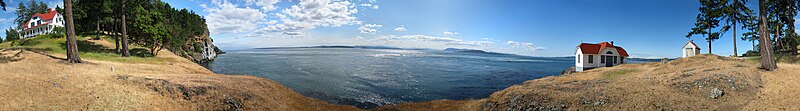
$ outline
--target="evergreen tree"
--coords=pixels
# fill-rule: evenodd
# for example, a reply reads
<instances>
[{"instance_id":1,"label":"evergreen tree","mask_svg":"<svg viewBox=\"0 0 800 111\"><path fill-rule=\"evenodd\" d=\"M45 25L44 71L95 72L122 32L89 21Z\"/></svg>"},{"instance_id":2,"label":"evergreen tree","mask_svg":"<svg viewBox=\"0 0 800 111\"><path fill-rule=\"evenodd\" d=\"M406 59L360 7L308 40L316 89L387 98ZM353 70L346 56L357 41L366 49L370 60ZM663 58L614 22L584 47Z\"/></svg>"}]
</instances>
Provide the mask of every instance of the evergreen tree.
<instances>
[{"instance_id":1,"label":"evergreen tree","mask_svg":"<svg viewBox=\"0 0 800 111\"><path fill-rule=\"evenodd\" d=\"M694 23L695 27L691 28L690 32L686 35L687 39L693 35L701 35L706 34L706 40L708 43L708 50L711 55L712 51L711 43L715 40L719 39L721 32L712 32L712 29L718 27L721 18L723 14L722 10L725 3L721 1L717 0L700 0L701 5L699 9L700 13L696 16L696 22Z\"/></svg>"},{"instance_id":2,"label":"evergreen tree","mask_svg":"<svg viewBox=\"0 0 800 111\"><path fill-rule=\"evenodd\" d=\"M723 27L723 33L732 28L733 30L733 39L732 37L734 48L733 46L734 56L738 56L738 52L736 42L737 44L737 34L738 36L737 29L741 28L736 26L739 23L743 23L747 22L748 18L747 14L752 12L752 10L751 10L745 6L746 2L745 0L732 0L728 3L724 4L723 9L722 7L723 16L722 16L725 20L726 26ZM747 28L744 26L740 27L743 28Z\"/></svg>"}]
</instances>

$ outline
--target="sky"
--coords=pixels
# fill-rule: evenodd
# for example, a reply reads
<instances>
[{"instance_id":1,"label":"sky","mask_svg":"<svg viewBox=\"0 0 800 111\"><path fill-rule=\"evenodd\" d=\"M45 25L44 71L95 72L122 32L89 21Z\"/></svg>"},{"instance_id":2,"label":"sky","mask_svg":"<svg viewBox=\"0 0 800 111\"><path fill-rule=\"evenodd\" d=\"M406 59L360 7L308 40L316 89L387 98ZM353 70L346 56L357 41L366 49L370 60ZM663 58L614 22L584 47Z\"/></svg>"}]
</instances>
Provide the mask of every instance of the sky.
<instances>
[{"instance_id":1,"label":"sky","mask_svg":"<svg viewBox=\"0 0 800 111\"><path fill-rule=\"evenodd\" d=\"M234 50L264 47L285 47L331 45L355 45L388 46L406 48L427 48L434 49L457 48L479 49L488 51L533 56L572 56L580 43L594 43L612 41L618 46L625 48L631 57L644 58L672 58L681 56L681 48L687 41L692 40L702 48L702 53L707 53L707 43L702 35L696 35L689 38L684 37L693 26L700 4L695 0L509 0L502 1L493 0L162 0L177 8L185 8L193 11L204 17L216 45L223 50ZM721 55L733 55L733 34L730 30L720 39L712 43L713 54ZM10 27L14 25L12 21L15 16L11 10L0 14L0 27ZM752 48L751 42L736 39L739 55ZM22 0L10 0L10 10ZM755 10L757 1L750 1L747 5ZM48 4L64 4L59 0L50 0ZM738 35L745 31L740 30Z\"/></svg>"}]
</instances>

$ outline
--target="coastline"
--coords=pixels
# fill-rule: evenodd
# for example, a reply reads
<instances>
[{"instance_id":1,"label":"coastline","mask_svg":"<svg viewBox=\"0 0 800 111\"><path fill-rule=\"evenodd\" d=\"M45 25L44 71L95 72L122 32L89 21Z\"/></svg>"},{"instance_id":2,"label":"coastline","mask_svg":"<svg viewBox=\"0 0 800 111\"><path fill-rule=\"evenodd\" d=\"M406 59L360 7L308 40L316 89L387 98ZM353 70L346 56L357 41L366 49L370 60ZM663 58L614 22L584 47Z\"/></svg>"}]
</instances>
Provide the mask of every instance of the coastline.
<instances>
[{"instance_id":1,"label":"coastline","mask_svg":"<svg viewBox=\"0 0 800 111\"><path fill-rule=\"evenodd\" d=\"M360 109L353 106L331 104L321 100L304 96L270 79L251 76L216 74L193 62L166 51L156 56L172 60L152 63L122 63L87 59L87 64L67 64L60 62L64 55L31 52L15 49L2 49L0 56L18 60L0 64L0 70L9 71L10 75L0 76L2 88L0 98L11 103L0 105L5 109L20 109L61 110L65 109L102 110L116 109L153 110L254 110L259 109L282 110L414 110L418 111L433 110L523 110L527 109L550 110L597 110L626 109L675 110L704 109L730 110L739 109L798 109L781 101L800 101L777 97L772 95L794 97L799 95L781 91L775 92L776 87L785 90L798 90L799 88L784 85L782 81L791 81L799 79L796 64L780 64L783 68L776 72L765 72L757 70L755 62L709 55L656 63L626 64L614 67L599 68L588 71L530 80L494 93L486 98L474 100L439 100L386 105L373 109ZM709 94L714 88L725 92L711 99ZM725 82L731 80L735 82Z\"/></svg>"}]
</instances>

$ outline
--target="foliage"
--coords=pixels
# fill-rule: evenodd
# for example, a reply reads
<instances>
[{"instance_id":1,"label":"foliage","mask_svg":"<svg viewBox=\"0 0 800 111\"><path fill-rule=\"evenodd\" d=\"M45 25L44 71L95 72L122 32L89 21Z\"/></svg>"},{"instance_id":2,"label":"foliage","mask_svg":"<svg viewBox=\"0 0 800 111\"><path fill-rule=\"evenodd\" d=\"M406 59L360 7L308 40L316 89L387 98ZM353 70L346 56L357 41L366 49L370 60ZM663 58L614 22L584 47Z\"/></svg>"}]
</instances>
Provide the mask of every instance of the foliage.
<instances>
[{"instance_id":1,"label":"foliage","mask_svg":"<svg viewBox=\"0 0 800 111\"><path fill-rule=\"evenodd\" d=\"M57 34L66 35L66 28L64 27L55 27L54 29L53 27L53 32L51 33Z\"/></svg>"},{"instance_id":2,"label":"foliage","mask_svg":"<svg viewBox=\"0 0 800 111\"><path fill-rule=\"evenodd\" d=\"M62 33L48 33L50 34L45 34L39 35L39 37L48 38L61 38L66 37L66 35Z\"/></svg>"},{"instance_id":3,"label":"foliage","mask_svg":"<svg viewBox=\"0 0 800 111\"><path fill-rule=\"evenodd\" d=\"M744 57L759 56L760 56L759 52L756 50L749 50L742 55Z\"/></svg>"},{"instance_id":4,"label":"foliage","mask_svg":"<svg viewBox=\"0 0 800 111\"><path fill-rule=\"evenodd\" d=\"M19 39L19 34L16 32L18 32L17 30L13 28L8 28L10 29L6 29L6 38L5 38L6 40L4 41L11 41Z\"/></svg>"},{"instance_id":5,"label":"foliage","mask_svg":"<svg viewBox=\"0 0 800 111\"><path fill-rule=\"evenodd\" d=\"M691 29L689 33L685 37L689 38L693 35L707 35L705 39L710 43L715 40L719 39L722 32L722 30L714 33L711 29L718 27L721 20L724 14L723 11L725 4L728 4L724 1L716 0L700 0L701 5L698 9L700 13L696 17L696 22L694 23L695 27ZM709 54L711 51L711 47L709 44Z\"/></svg>"},{"instance_id":6,"label":"foliage","mask_svg":"<svg viewBox=\"0 0 800 111\"><path fill-rule=\"evenodd\" d=\"M191 41L197 37L207 33L207 28L204 18L192 11L184 9L179 10L172 7L170 5L159 0L127 0L125 8L125 12L120 13L122 5L118 0L82 0L74 2L73 12L75 16L76 30L83 32L93 32L97 30L107 31L115 28L115 18L121 18L120 14L126 14L127 31L129 35L129 43L144 46L151 50L151 53L157 54L160 49L165 48L174 52L186 52L184 46L191 46L195 43ZM97 24L100 24L98 29Z\"/></svg>"}]
</instances>

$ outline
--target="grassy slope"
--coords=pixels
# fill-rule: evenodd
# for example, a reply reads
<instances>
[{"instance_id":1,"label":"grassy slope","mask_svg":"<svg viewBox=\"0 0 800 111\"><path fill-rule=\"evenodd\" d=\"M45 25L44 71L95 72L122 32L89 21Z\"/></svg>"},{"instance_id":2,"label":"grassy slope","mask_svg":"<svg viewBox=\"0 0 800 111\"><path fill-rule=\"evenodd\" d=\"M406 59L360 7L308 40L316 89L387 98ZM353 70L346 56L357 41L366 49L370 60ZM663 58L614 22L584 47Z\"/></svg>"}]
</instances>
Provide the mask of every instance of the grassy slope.
<instances>
[{"instance_id":1,"label":"grassy slope","mask_svg":"<svg viewBox=\"0 0 800 111\"><path fill-rule=\"evenodd\" d=\"M78 36L78 43L79 52L81 59L88 59L119 62L132 63L150 63L169 62L173 62L176 60L154 57L148 57L153 55L144 54L147 53L145 48L133 46L131 52L135 56L129 57L122 57L120 55L113 52L113 47L114 40L106 36L101 36L101 40L90 40L92 37L82 36ZM50 54L59 55L65 55L66 50L65 47L65 38L52 38L44 36L36 36L38 37L28 38L23 40L19 40L11 42L7 42L0 44L0 48L22 48L32 50L36 50Z\"/></svg>"},{"instance_id":2,"label":"grassy slope","mask_svg":"<svg viewBox=\"0 0 800 111\"><path fill-rule=\"evenodd\" d=\"M800 101L792 98L800 97L800 82L800 65L783 63L779 64L779 70L768 72L757 69L758 62L710 55L703 55L675 60L669 62L659 63L629 64L614 67L600 68L568 75L548 77L525 82L494 93L489 98L448 103L460 104L465 107L446 109L430 109L434 106L442 106L436 102L410 103L382 107L381 110L413 109L436 110L473 110L523 110L527 109L548 110L616 110L620 109L651 110L789 110L800 110L798 106L793 104ZM715 88L723 92L721 96L711 94Z\"/></svg>"},{"instance_id":3,"label":"grassy slope","mask_svg":"<svg viewBox=\"0 0 800 111\"><path fill-rule=\"evenodd\" d=\"M27 43L10 47L8 43L0 44L0 97L0 109L13 110L266 110L292 111L297 110L344 110L348 111L361 110L354 107L336 105L303 96L287 88L272 80L250 76L241 76L216 74L190 61L177 56L166 50L153 57L139 57L123 58L118 55L108 51L113 47L113 42L89 40L85 37L80 37L80 44L81 56L86 63L78 64L70 64L64 63L63 39L37 38L31 38Z\"/></svg>"}]
</instances>

